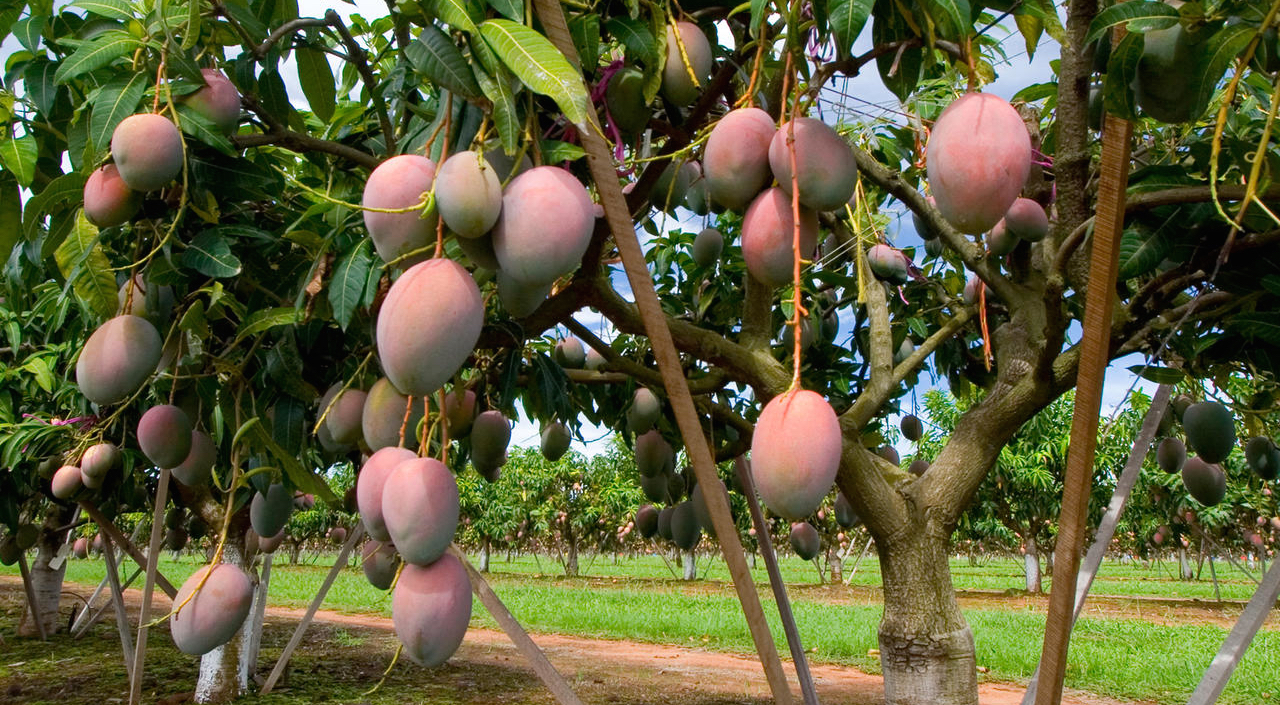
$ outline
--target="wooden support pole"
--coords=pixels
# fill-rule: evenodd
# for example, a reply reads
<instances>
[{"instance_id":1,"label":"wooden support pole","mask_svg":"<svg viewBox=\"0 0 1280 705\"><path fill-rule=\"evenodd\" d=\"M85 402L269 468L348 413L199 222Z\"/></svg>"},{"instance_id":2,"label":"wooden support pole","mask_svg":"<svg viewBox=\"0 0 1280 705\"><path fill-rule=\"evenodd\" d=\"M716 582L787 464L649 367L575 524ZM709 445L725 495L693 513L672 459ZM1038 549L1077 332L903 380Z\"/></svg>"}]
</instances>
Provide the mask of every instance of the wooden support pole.
<instances>
[{"instance_id":1,"label":"wooden support pole","mask_svg":"<svg viewBox=\"0 0 1280 705\"><path fill-rule=\"evenodd\" d=\"M41 641L47 640L47 631L42 619L26 557L26 551L19 551L18 562L21 576L26 594L29 610Z\"/></svg>"},{"instance_id":2,"label":"wooden support pole","mask_svg":"<svg viewBox=\"0 0 1280 705\"><path fill-rule=\"evenodd\" d=\"M108 582L110 586L111 598L111 603L114 609L126 670L131 682L133 678L134 652L122 587L119 578L115 554L109 537L104 537L103 548Z\"/></svg>"},{"instance_id":3,"label":"wooden support pole","mask_svg":"<svg viewBox=\"0 0 1280 705\"><path fill-rule=\"evenodd\" d=\"M134 665L131 672L130 705L136 705L141 702L142 679L143 675L151 604L157 577L157 566L161 552L161 542L164 532L163 521L170 477L170 470L162 467L156 495L152 529L145 563L146 567L136 646L134 653Z\"/></svg>"},{"instance_id":4,"label":"wooden support pole","mask_svg":"<svg viewBox=\"0 0 1280 705\"><path fill-rule=\"evenodd\" d=\"M272 562L274 553L264 555L251 615L248 624L250 630L248 635L249 639L248 653L246 661L248 674L251 679L256 671L262 638L262 632L268 595Z\"/></svg>"},{"instance_id":5,"label":"wooden support pole","mask_svg":"<svg viewBox=\"0 0 1280 705\"><path fill-rule=\"evenodd\" d=\"M342 547L333 565L317 593L310 604L308 609L262 687L260 695L269 694L283 674L293 653L300 643L305 633L326 596L337 576L346 565L347 558L355 545L364 535L363 523L357 523Z\"/></svg>"},{"instance_id":6,"label":"wooden support pole","mask_svg":"<svg viewBox=\"0 0 1280 705\"><path fill-rule=\"evenodd\" d=\"M1187 705L1213 705L1224 690L1233 672L1280 596L1280 561L1273 561L1261 584L1253 595L1225 640L1189 700Z\"/></svg>"},{"instance_id":7,"label":"wooden support pole","mask_svg":"<svg viewBox=\"0 0 1280 705\"><path fill-rule=\"evenodd\" d=\"M740 456L734 460L735 470L744 496L746 497L753 525L756 530L761 554L763 558L801 688L804 705L819 705L816 690L779 566L763 511L758 500L749 461ZM822 574L819 568L820 580Z\"/></svg>"},{"instance_id":8,"label":"wooden support pole","mask_svg":"<svg viewBox=\"0 0 1280 705\"><path fill-rule=\"evenodd\" d=\"M618 178L611 151L601 136L602 132L594 111L588 111L587 118L590 124L579 132L587 154L588 166L600 196L606 219L623 262L627 277L692 466L700 484L705 488L715 487L719 478L710 448L705 437L680 359L653 284ZM736 530L729 508L727 492L704 492L704 497L752 638L776 705L790 705L793 701L789 686ZM578 54L569 31L562 7L557 0L534 0L535 11L548 37L572 65L578 66Z\"/></svg>"},{"instance_id":9,"label":"wooden support pole","mask_svg":"<svg viewBox=\"0 0 1280 705\"><path fill-rule=\"evenodd\" d=\"M1082 612L1089 591L1106 555L1128 498L1139 478L1142 466L1168 407L1172 389L1170 385L1162 384L1158 388L1146 413L1138 436L1120 476L1107 509L1101 521L1093 542L1086 557L1082 571L1076 582L1075 599L1071 621L1072 627ZM1037 666L1022 700L1023 705L1030 705L1035 701L1041 669Z\"/></svg>"},{"instance_id":10,"label":"wooden support pole","mask_svg":"<svg viewBox=\"0 0 1280 705\"><path fill-rule=\"evenodd\" d=\"M1074 609L1074 596L1088 514L1089 493L1095 456L1103 383L1109 358L1111 329L1126 190L1130 163L1132 123L1107 114L1103 131L1101 164L1088 288L1085 295L1085 306L1072 425L1054 563L1054 576L1041 659L1042 671L1034 705L1060 705Z\"/></svg>"},{"instance_id":11,"label":"wooden support pole","mask_svg":"<svg viewBox=\"0 0 1280 705\"><path fill-rule=\"evenodd\" d=\"M113 602L109 599L105 602L96 608L90 616L82 621L78 618L71 635L72 639L80 639L94 626L108 607L112 606ZM144 569L137 566L132 574L121 586L122 591L129 588L139 575L143 573ZM118 566L123 564L123 557L117 557ZM106 580L104 577L104 585Z\"/></svg>"},{"instance_id":12,"label":"wooden support pole","mask_svg":"<svg viewBox=\"0 0 1280 705\"><path fill-rule=\"evenodd\" d=\"M448 551L460 560L466 570L476 596L507 635L526 658L537 675L552 693L560 705L583 705L568 683L549 661L546 656L515 618L477 570L472 566L464 552L452 543Z\"/></svg>"},{"instance_id":13,"label":"wooden support pole","mask_svg":"<svg viewBox=\"0 0 1280 705\"><path fill-rule=\"evenodd\" d=\"M867 554L871 546L874 541L874 537L869 537L864 547L851 570L849 575L843 580L847 586L856 574L860 564Z\"/></svg>"},{"instance_id":14,"label":"wooden support pole","mask_svg":"<svg viewBox=\"0 0 1280 705\"><path fill-rule=\"evenodd\" d=\"M127 555L140 567L145 570L151 561L104 515L92 503L82 500L81 505L103 532ZM171 599L176 598L177 590L157 569L153 575L154 583Z\"/></svg>"}]
</instances>

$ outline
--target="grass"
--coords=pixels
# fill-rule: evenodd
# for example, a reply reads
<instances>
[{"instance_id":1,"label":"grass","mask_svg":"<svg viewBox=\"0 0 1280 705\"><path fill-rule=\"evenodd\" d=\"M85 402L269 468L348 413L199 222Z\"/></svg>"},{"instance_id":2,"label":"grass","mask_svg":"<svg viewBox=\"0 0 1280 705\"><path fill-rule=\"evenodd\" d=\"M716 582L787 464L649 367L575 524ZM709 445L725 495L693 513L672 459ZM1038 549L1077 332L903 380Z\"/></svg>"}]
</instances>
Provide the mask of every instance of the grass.
<instances>
[{"instance_id":1,"label":"grass","mask_svg":"<svg viewBox=\"0 0 1280 705\"><path fill-rule=\"evenodd\" d=\"M727 584L674 582L658 557L644 557L617 563L606 557L582 565L589 578L567 579L559 576L559 565L545 558L522 557L510 563L496 558L490 579L496 592L530 631L689 646L745 654L753 653L752 643L732 588ZM1185 702L1227 632L1222 627L1196 625L1162 626L1136 620L1084 618L1073 636L1067 686L1104 695L1168 703ZM874 648L881 607L862 598L862 604L832 604L831 599L849 598L850 592L833 586L794 592L796 617L806 646L819 661L853 665L867 672L879 672L878 659L867 654ZM979 609L965 611L976 638L979 665L989 670L986 678L1003 681L1024 681L1034 669L1044 629L1044 612L1025 609ZM1280 633L1263 631L1244 658L1220 703L1261 703L1280 692ZM1101 593L1186 597L1203 593L1205 585L1158 579L1151 569L1109 563L1095 590ZM301 608L310 602L326 573L325 556L315 565L272 565L271 604ZM358 569L342 571L324 603L327 609L390 616L390 596L369 586ZM973 589L1009 589L1021 586L1021 572L1013 561L994 561L978 568L961 559L952 564L957 586ZM101 580L103 567L97 561L71 561L67 580L89 584ZM161 571L178 585L200 566L192 556L179 561L165 560ZM1224 597L1246 598L1253 587L1243 575L1223 570ZM817 582L812 566L791 558L783 562L783 574L796 582ZM867 585L878 583L878 565L865 561L853 583ZM782 653L787 653L772 602L765 607ZM497 627L476 604L472 626ZM713 561L707 576L724 579L722 561Z\"/></svg>"}]
</instances>

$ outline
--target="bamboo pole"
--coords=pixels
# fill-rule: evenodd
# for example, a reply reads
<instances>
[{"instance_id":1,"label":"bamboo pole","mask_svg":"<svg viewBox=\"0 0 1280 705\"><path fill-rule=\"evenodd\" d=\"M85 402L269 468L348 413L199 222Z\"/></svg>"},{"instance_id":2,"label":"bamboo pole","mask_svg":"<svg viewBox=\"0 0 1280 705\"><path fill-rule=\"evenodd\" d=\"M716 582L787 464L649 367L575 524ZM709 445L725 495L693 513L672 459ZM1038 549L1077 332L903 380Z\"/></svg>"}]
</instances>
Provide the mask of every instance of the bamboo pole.
<instances>
[{"instance_id":1,"label":"bamboo pole","mask_svg":"<svg viewBox=\"0 0 1280 705\"><path fill-rule=\"evenodd\" d=\"M260 695L269 694L283 674L292 655L300 643L315 615L333 584L337 576L346 565L347 558L355 544L364 534L363 523L358 523L352 529L348 538L342 547L333 565L292 636L260 691Z\"/></svg>"},{"instance_id":2,"label":"bamboo pole","mask_svg":"<svg viewBox=\"0 0 1280 705\"><path fill-rule=\"evenodd\" d=\"M459 549L456 544L450 544L449 552L460 560L467 572L474 593L495 620L529 662L535 673L549 689L560 705L583 705L568 683L550 662L542 651L523 628L477 570L472 566L464 552Z\"/></svg>"},{"instance_id":3,"label":"bamboo pole","mask_svg":"<svg viewBox=\"0 0 1280 705\"><path fill-rule=\"evenodd\" d=\"M1082 612L1089 592L1104 559L1128 499L1140 476L1141 469L1167 408L1172 389L1170 385L1162 384L1158 388L1146 413L1138 436L1120 476L1107 509L1102 519L1086 558L1084 567L1076 582L1075 599L1071 620L1072 628ZM1031 705L1036 698L1040 673L1039 665L1030 680L1022 701L1023 705Z\"/></svg>"},{"instance_id":4,"label":"bamboo pole","mask_svg":"<svg viewBox=\"0 0 1280 705\"><path fill-rule=\"evenodd\" d=\"M759 539L760 552L764 559L767 572L801 688L804 705L815 705L819 702L801 639L778 563L765 517L758 500L749 462L740 456L734 460L735 469L744 496L746 497L751 517ZM822 575L819 568L820 580Z\"/></svg>"},{"instance_id":5,"label":"bamboo pole","mask_svg":"<svg viewBox=\"0 0 1280 705\"><path fill-rule=\"evenodd\" d=\"M161 542L163 535L163 517L167 500L170 470L162 467L156 495L152 529L146 561L146 569L139 621L137 643L134 653L134 664L131 672L130 705L136 705L141 701L142 679L148 633L152 598L158 575L157 566L161 550Z\"/></svg>"},{"instance_id":6,"label":"bamboo pole","mask_svg":"<svg viewBox=\"0 0 1280 705\"><path fill-rule=\"evenodd\" d=\"M1103 383L1109 358L1112 317L1131 148L1132 123L1107 114L1102 137L1102 154L1088 288L1085 295L1085 309L1072 424L1054 564L1055 572L1041 658L1042 673L1035 699L1035 705L1060 705L1074 609L1074 597L1088 513L1089 491L1094 463Z\"/></svg>"},{"instance_id":7,"label":"bamboo pole","mask_svg":"<svg viewBox=\"0 0 1280 705\"><path fill-rule=\"evenodd\" d=\"M589 123L580 133L587 155L589 169L600 195L606 218L624 265L627 277L690 460L700 484L706 487L716 487L718 478L712 453L705 437L681 363L659 301L617 177L616 167L609 148L602 138L598 121L593 111L587 111ZM754 583L729 509L727 492L704 492L704 498L725 557L747 623L775 702L779 705L791 705L792 695ZM570 35L561 5L557 0L534 0L534 7L548 37L572 65L578 66L578 53Z\"/></svg>"}]
</instances>

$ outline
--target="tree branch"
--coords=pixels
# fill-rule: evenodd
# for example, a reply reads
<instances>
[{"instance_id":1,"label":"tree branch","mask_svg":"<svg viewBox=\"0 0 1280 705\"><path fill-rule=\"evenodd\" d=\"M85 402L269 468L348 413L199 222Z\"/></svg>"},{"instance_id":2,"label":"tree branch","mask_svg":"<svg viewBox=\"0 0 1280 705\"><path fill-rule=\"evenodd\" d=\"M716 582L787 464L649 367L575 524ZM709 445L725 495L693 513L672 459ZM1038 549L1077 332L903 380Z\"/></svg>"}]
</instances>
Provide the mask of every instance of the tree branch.
<instances>
[{"instance_id":1,"label":"tree branch","mask_svg":"<svg viewBox=\"0 0 1280 705\"><path fill-rule=\"evenodd\" d=\"M620 374L633 378L651 386L663 386L660 372L648 368L620 354L575 319L569 318L563 322L566 327L604 357L609 366L618 370ZM691 393L695 395L709 394L723 388L729 378L722 368L711 368L707 375L699 378L690 378L688 381Z\"/></svg>"},{"instance_id":2,"label":"tree branch","mask_svg":"<svg viewBox=\"0 0 1280 705\"><path fill-rule=\"evenodd\" d=\"M307 134L286 129L281 126L266 133L242 135L235 135L231 137L232 144L239 148L269 145L276 145L298 153L319 152L331 154L355 163L370 170L378 166L380 160L372 155L355 148L336 142L315 138Z\"/></svg>"},{"instance_id":3,"label":"tree branch","mask_svg":"<svg viewBox=\"0 0 1280 705\"><path fill-rule=\"evenodd\" d=\"M329 22L316 18L298 18L285 23L272 32L261 44L249 47L251 55L258 60L262 60L273 46L283 38L301 29L313 27L327 27Z\"/></svg>"},{"instance_id":4,"label":"tree branch","mask_svg":"<svg viewBox=\"0 0 1280 705\"><path fill-rule=\"evenodd\" d=\"M396 142L394 130L386 109L385 102L378 88L378 83L369 66L366 52L355 40L336 11L330 9L325 12L325 20L338 32L357 71L361 76L369 91L374 109L378 116L384 136L387 155L396 154Z\"/></svg>"}]
</instances>

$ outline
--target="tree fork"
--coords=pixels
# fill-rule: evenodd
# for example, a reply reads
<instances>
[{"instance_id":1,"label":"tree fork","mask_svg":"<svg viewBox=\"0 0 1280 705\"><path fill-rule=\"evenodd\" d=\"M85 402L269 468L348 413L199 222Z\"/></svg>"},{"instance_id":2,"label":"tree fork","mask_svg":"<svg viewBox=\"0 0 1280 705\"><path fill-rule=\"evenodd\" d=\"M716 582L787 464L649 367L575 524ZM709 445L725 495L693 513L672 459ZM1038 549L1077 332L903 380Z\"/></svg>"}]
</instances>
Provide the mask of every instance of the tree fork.
<instances>
[{"instance_id":1,"label":"tree fork","mask_svg":"<svg viewBox=\"0 0 1280 705\"><path fill-rule=\"evenodd\" d=\"M590 125L581 132L591 173L601 195L602 203L649 338L688 453L699 481L705 487L714 487L718 479L710 450L702 431L671 334L668 329L621 191L610 152L597 133L599 127L593 114L588 114ZM729 512L726 492L706 492L704 495L754 642L776 703L788 705L793 702L777 650L746 562L745 554ZM554 0L535 0L535 9L551 40L575 67L578 57L561 8Z\"/></svg>"}]
</instances>

